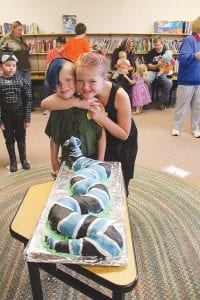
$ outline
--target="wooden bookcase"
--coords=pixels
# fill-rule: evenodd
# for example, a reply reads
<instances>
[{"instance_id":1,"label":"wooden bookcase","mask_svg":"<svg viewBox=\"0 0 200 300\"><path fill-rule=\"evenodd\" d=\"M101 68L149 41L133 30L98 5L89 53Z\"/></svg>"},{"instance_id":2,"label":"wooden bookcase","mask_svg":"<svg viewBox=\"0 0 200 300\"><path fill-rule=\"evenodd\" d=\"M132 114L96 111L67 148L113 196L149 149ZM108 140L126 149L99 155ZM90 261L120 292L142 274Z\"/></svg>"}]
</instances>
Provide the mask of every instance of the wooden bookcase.
<instances>
[{"instance_id":1,"label":"wooden bookcase","mask_svg":"<svg viewBox=\"0 0 200 300\"><path fill-rule=\"evenodd\" d=\"M129 38L134 38L136 45L136 54L139 59L143 58L145 62L145 56L152 47L152 41L155 35L161 35L163 38L166 44L173 52L175 56L178 54L178 47L183 39L188 34L180 34L146 33L86 33L92 47L97 46L97 48L102 50L106 52L108 59L111 59L112 51L119 46L124 39ZM23 35L26 41L30 46L31 50L30 58L31 66L31 75L32 81L33 95L35 99L36 105L39 103L44 96L43 93L43 82L45 74L46 68L46 54L49 49L55 47L55 41L58 36L65 36L67 40L69 37L74 36L74 34L60 33L43 33L39 34L25 34Z\"/></svg>"},{"instance_id":2,"label":"wooden bookcase","mask_svg":"<svg viewBox=\"0 0 200 300\"><path fill-rule=\"evenodd\" d=\"M155 35L161 35L163 38L167 46L173 51L174 55L178 55L178 47L183 39L188 34L183 34L145 33L86 33L92 47L96 45L98 49L105 50L109 60L114 49L118 47L124 39L129 38L134 38L136 45L136 55L143 58L145 62L145 56L152 47L152 41ZM43 33L39 34L27 34L23 35L26 41L30 45L31 51L30 57L31 67L32 79L35 80L43 79L45 74L46 66L46 55L47 51L55 46L55 41L58 36L65 36L67 40L67 38L73 36L73 34L61 33Z\"/></svg>"}]
</instances>

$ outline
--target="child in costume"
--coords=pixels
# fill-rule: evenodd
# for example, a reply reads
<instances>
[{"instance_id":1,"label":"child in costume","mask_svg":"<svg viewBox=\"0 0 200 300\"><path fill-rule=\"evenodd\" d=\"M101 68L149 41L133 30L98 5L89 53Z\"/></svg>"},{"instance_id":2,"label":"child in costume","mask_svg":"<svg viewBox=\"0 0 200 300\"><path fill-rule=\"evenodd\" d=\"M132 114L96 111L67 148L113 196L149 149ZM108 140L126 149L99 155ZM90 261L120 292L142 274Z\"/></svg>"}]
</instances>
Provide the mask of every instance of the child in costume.
<instances>
[{"instance_id":1,"label":"child in costume","mask_svg":"<svg viewBox=\"0 0 200 300\"><path fill-rule=\"evenodd\" d=\"M55 111L51 112L45 131L45 132L50 138L50 146L52 169L53 170L52 175L56 176L60 168L60 164L58 158L60 145L62 149L61 162L65 160L66 158L65 148L63 146L65 141L73 135L81 140L81 147L84 155L97 159L104 160L105 146L106 146L105 133L103 128L94 121L87 118L87 111L79 108L70 108L72 109ZM64 58L56 58L50 63L46 76L49 84L56 93L66 101L74 96L76 88L75 83L75 66L73 62Z\"/></svg>"},{"instance_id":2,"label":"child in costume","mask_svg":"<svg viewBox=\"0 0 200 300\"><path fill-rule=\"evenodd\" d=\"M131 112L130 100L127 93L119 86L109 81L107 76L108 72L108 63L105 57L98 53L93 52L89 52L81 55L78 60L76 66L76 70L77 88L84 99L88 99L97 98L99 101L91 103L91 107L88 107L88 102L76 99L65 101L60 97L52 95L42 101L42 108L52 110L68 109L75 106L83 108L83 104L86 102L87 106L86 109L89 109L92 119L102 124L106 131L106 142L105 161L117 161L121 162L125 185L126 192L128 196L128 187L130 179L133 178L134 168L138 145L137 144L137 129L132 117ZM99 111L99 106L103 108Z\"/></svg>"},{"instance_id":3,"label":"child in costume","mask_svg":"<svg viewBox=\"0 0 200 300\"><path fill-rule=\"evenodd\" d=\"M1 70L3 73L0 79L0 128L2 129L6 144L6 145L10 160L10 172L16 172L18 168L17 165L15 150L15 140L17 143L22 168L26 170L30 168L30 165L26 159L26 144L25 140L26 132L26 128L29 127L31 115L31 110L32 96L30 83L24 78L20 77L16 75L17 64L18 60L14 54L8 52L4 52L1 54L0 61Z\"/></svg>"},{"instance_id":4,"label":"child in costume","mask_svg":"<svg viewBox=\"0 0 200 300\"><path fill-rule=\"evenodd\" d=\"M148 71L147 73L147 68L145 64L141 64L136 67L136 73L133 73L132 78L131 80L127 75L124 75L132 86L132 107L134 107L136 108L135 113L137 114L142 112L143 106L148 104L152 102L150 95L148 87L146 82Z\"/></svg>"}]
</instances>

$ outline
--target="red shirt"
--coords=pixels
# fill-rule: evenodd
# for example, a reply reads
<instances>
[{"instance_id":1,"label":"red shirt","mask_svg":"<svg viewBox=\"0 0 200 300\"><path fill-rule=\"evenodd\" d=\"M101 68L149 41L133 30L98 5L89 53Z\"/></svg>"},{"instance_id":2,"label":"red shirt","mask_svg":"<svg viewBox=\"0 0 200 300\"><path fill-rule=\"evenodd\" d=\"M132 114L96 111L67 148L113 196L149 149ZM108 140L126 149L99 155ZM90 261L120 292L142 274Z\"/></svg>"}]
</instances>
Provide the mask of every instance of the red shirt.
<instances>
[{"instance_id":1,"label":"red shirt","mask_svg":"<svg viewBox=\"0 0 200 300\"><path fill-rule=\"evenodd\" d=\"M51 61L56 58L60 57L64 57L66 58L67 56L65 48L61 53L59 53L57 48L52 48L54 49L49 50L46 57L46 61L47 65L50 64Z\"/></svg>"},{"instance_id":2,"label":"red shirt","mask_svg":"<svg viewBox=\"0 0 200 300\"><path fill-rule=\"evenodd\" d=\"M74 38L69 38L65 45L64 46L66 51L67 57L68 58L75 62L77 61L79 56L83 53L85 52L89 52L90 46L88 40L84 37L72 37Z\"/></svg>"}]
</instances>

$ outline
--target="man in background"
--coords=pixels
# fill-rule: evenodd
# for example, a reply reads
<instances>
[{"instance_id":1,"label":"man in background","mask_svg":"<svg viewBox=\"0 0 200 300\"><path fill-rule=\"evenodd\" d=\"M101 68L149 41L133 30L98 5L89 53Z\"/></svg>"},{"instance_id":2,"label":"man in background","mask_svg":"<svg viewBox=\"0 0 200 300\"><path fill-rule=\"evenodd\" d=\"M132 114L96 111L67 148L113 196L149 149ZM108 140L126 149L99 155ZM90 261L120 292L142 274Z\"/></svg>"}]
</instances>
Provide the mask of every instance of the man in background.
<instances>
[{"instance_id":1,"label":"man in background","mask_svg":"<svg viewBox=\"0 0 200 300\"><path fill-rule=\"evenodd\" d=\"M158 84L161 92L158 99L158 109L159 109L163 110L169 103L169 97L172 86L172 79L168 77L164 73L157 77L157 75L161 67L163 66L162 57L166 50L166 48L162 39L161 36L155 36L153 40L153 44L154 48L153 48L147 53L146 60L147 65L148 69L148 84L151 96L152 94L152 89L151 89L153 81L156 79L158 80Z\"/></svg>"}]
</instances>

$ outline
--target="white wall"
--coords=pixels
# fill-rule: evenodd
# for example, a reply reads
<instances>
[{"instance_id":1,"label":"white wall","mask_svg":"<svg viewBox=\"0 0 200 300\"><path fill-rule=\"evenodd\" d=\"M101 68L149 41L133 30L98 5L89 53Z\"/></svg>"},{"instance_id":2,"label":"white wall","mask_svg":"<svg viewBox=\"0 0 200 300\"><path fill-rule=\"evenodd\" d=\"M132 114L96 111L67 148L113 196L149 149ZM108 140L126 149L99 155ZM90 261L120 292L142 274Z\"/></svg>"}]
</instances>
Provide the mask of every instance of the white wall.
<instances>
[{"instance_id":1,"label":"white wall","mask_svg":"<svg viewBox=\"0 0 200 300\"><path fill-rule=\"evenodd\" d=\"M169 0L167 1L161 0L79 0L22 0L18 1L14 0L0 0L0 24L7 22L11 23L16 20L26 24L37 23L41 33L47 33L54 32L59 33L63 32L62 25L62 14L76 14L78 22L84 22L87 26L89 33L106 33L110 32L119 33L149 33L153 31L153 23L158 20L186 20L190 21L198 17L199 0Z\"/></svg>"}]
</instances>

